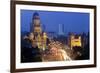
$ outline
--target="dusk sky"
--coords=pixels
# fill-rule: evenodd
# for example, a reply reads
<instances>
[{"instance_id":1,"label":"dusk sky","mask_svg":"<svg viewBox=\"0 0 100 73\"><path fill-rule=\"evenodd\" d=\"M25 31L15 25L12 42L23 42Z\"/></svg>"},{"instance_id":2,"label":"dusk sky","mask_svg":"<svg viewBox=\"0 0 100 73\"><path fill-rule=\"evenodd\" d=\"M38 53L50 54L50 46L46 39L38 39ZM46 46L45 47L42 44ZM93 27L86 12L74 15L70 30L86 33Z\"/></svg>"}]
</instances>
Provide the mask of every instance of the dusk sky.
<instances>
[{"instance_id":1,"label":"dusk sky","mask_svg":"<svg viewBox=\"0 0 100 73\"><path fill-rule=\"evenodd\" d=\"M49 32L54 32L58 33L59 28L59 24L63 24L64 26L64 33L67 34L69 33L67 32L74 32L79 33L86 32L86 34L89 30L89 13L85 13L73 12L62 12L48 11L42 11L28 10L21 10L21 32L27 31L28 33L30 30L30 25L32 21L32 17L34 13L34 12L38 12L40 17L41 23L41 25L45 25L46 30L45 28L45 30Z\"/></svg>"}]
</instances>

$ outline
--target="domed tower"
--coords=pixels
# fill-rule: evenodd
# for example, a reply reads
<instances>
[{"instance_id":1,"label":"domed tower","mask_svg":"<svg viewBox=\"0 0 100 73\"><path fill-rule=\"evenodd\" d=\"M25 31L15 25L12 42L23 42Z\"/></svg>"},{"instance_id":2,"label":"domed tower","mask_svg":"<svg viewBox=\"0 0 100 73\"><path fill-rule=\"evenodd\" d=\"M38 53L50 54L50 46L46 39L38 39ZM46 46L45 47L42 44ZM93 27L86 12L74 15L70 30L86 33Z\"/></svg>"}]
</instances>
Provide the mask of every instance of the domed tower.
<instances>
[{"instance_id":1,"label":"domed tower","mask_svg":"<svg viewBox=\"0 0 100 73\"><path fill-rule=\"evenodd\" d=\"M46 47L47 38L47 34L44 32L42 30L40 19L39 15L36 11L33 15L32 21L32 25L30 26L31 30L30 33L31 31L29 38L29 40L31 40L33 48L35 46L36 46L40 49L45 49Z\"/></svg>"},{"instance_id":2,"label":"domed tower","mask_svg":"<svg viewBox=\"0 0 100 73\"><path fill-rule=\"evenodd\" d=\"M40 23L40 18L38 13L36 11L33 15L32 21L33 29L33 33L40 34L42 33L42 31Z\"/></svg>"},{"instance_id":3,"label":"domed tower","mask_svg":"<svg viewBox=\"0 0 100 73\"><path fill-rule=\"evenodd\" d=\"M34 43L39 47L37 48L41 48L42 44L41 46L42 42L42 29L40 23L40 18L38 13L36 11L33 15L32 22L32 26L30 27L31 29L31 33L33 33L34 39L33 37L32 43Z\"/></svg>"}]
</instances>

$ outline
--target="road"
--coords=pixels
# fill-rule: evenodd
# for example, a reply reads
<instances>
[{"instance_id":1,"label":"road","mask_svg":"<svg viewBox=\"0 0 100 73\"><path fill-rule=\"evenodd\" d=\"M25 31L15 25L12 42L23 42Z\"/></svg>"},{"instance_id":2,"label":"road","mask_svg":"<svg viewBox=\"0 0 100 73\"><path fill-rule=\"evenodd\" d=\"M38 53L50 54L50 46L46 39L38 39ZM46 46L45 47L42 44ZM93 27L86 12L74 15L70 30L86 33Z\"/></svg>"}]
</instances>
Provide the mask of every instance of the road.
<instances>
[{"instance_id":1,"label":"road","mask_svg":"<svg viewBox=\"0 0 100 73\"><path fill-rule=\"evenodd\" d=\"M57 41L55 43L54 41L49 44L49 49L46 51L45 52L43 55L43 61L61 61L72 60L68 55L66 51L63 49L61 48L63 47L61 43Z\"/></svg>"}]
</instances>

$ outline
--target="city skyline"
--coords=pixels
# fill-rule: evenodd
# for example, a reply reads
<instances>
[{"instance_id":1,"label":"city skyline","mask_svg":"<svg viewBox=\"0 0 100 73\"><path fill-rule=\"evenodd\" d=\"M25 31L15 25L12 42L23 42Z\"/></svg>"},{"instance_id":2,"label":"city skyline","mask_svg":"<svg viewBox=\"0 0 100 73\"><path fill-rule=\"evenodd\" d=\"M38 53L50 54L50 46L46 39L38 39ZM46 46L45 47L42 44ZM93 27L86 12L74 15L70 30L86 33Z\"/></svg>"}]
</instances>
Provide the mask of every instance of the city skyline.
<instances>
[{"instance_id":1,"label":"city skyline","mask_svg":"<svg viewBox=\"0 0 100 73\"><path fill-rule=\"evenodd\" d=\"M62 24L64 28L63 27L63 32L64 34L68 34L70 32L80 33L85 32L85 33L89 32L89 14L87 13L82 13L76 12L78 13L74 12L61 12L47 11L38 11L32 10L34 11L30 10L21 10L21 32L29 32L30 30L30 26L32 22L32 17L35 12L39 12L38 13L40 17L41 23L42 28L45 27L45 31L50 32L60 33L59 32L59 24Z\"/></svg>"},{"instance_id":2,"label":"city skyline","mask_svg":"<svg viewBox=\"0 0 100 73\"><path fill-rule=\"evenodd\" d=\"M21 31L24 30L29 30L29 33L25 33L24 36L22 31L21 34L21 43L22 61L20 62L32 62L43 61L41 62L50 61L66 61L75 60L80 59L78 60L85 59L89 59L89 51L88 53L89 48L89 44L88 40L89 40L88 36L85 36L86 32L85 34L75 34L81 32L88 31L89 28L88 27L89 24L85 25L81 28L80 27L80 21L85 22L87 21L83 18L85 18L89 17L82 14L78 14L79 22L75 20L76 23L72 22L71 21L67 24L73 23L74 24L69 27L69 25L64 25L68 22L67 19L68 17L65 15L70 14L70 13L65 13L67 14L60 12L43 12L35 11L32 16L32 18L28 15L24 14L24 18L24 22L21 27L23 27ZM29 22L28 19L27 18L31 18L31 22L29 26L27 28L28 24L27 22ZM69 34L69 36L66 36L67 31L68 32L77 32L75 33ZM74 16L69 15L72 17L70 18L75 17L76 13L71 13ZM60 14L57 17L51 16L55 14ZM42 18L46 16L45 15L48 15L48 18L50 19ZM44 24L42 19L46 20ZM24 23L27 23L26 26L23 26ZM55 25L51 25L51 24L55 23L57 24ZM86 53L82 50L84 49L87 53ZM46 14L46 13L50 13L51 15ZM62 22L62 24L58 24L60 22ZM40 24L43 23L44 25L44 26ZM41 16L42 13L44 16ZM28 17L25 18L25 16L26 16ZM76 26L72 26L75 25L76 24ZM23 14L21 14L22 15L23 17ZM23 20L21 20L22 21L23 23ZM27 13L26 11L25 13ZM58 23L56 23L57 21ZM82 20L83 19L85 20ZM47 21L48 20L50 21ZM48 32L49 31L51 32ZM31 52L28 52L29 51ZM29 54L30 53L32 54ZM26 55L27 54L29 55Z\"/></svg>"}]
</instances>

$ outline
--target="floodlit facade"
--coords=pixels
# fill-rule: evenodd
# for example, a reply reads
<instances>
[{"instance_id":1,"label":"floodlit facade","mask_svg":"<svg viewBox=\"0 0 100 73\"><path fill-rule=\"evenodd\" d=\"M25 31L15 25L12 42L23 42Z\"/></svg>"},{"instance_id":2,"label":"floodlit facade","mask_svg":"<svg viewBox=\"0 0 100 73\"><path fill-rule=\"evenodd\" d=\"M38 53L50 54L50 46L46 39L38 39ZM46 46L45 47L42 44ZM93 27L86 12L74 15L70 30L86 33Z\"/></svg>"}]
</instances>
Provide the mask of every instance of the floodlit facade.
<instances>
[{"instance_id":1,"label":"floodlit facade","mask_svg":"<svg viewBox=\"0 0 100 73\"><path fill-rule=\"evenodd\" d=\"M47 38L48 38L46 33L42 31L40 19L39 15L36 11L33 15L31 27L29 28L31 28L30 33L28 37L28 38L31 42L33 47L37 47L36 46L41 49L43 50L46 49Z\"/></svg>"},{"instance_id":2,"label":"floodlit facade","mask_svg":"<svg viewBox=\"0 0 100 73\"><path fill-rule=\"evenodd\" d=\"M78 47L82 47L82 39L80 35L70 34L68 40L68 45L69 45L71 49L76 46Z\"/></svg>"}]
</instances>

